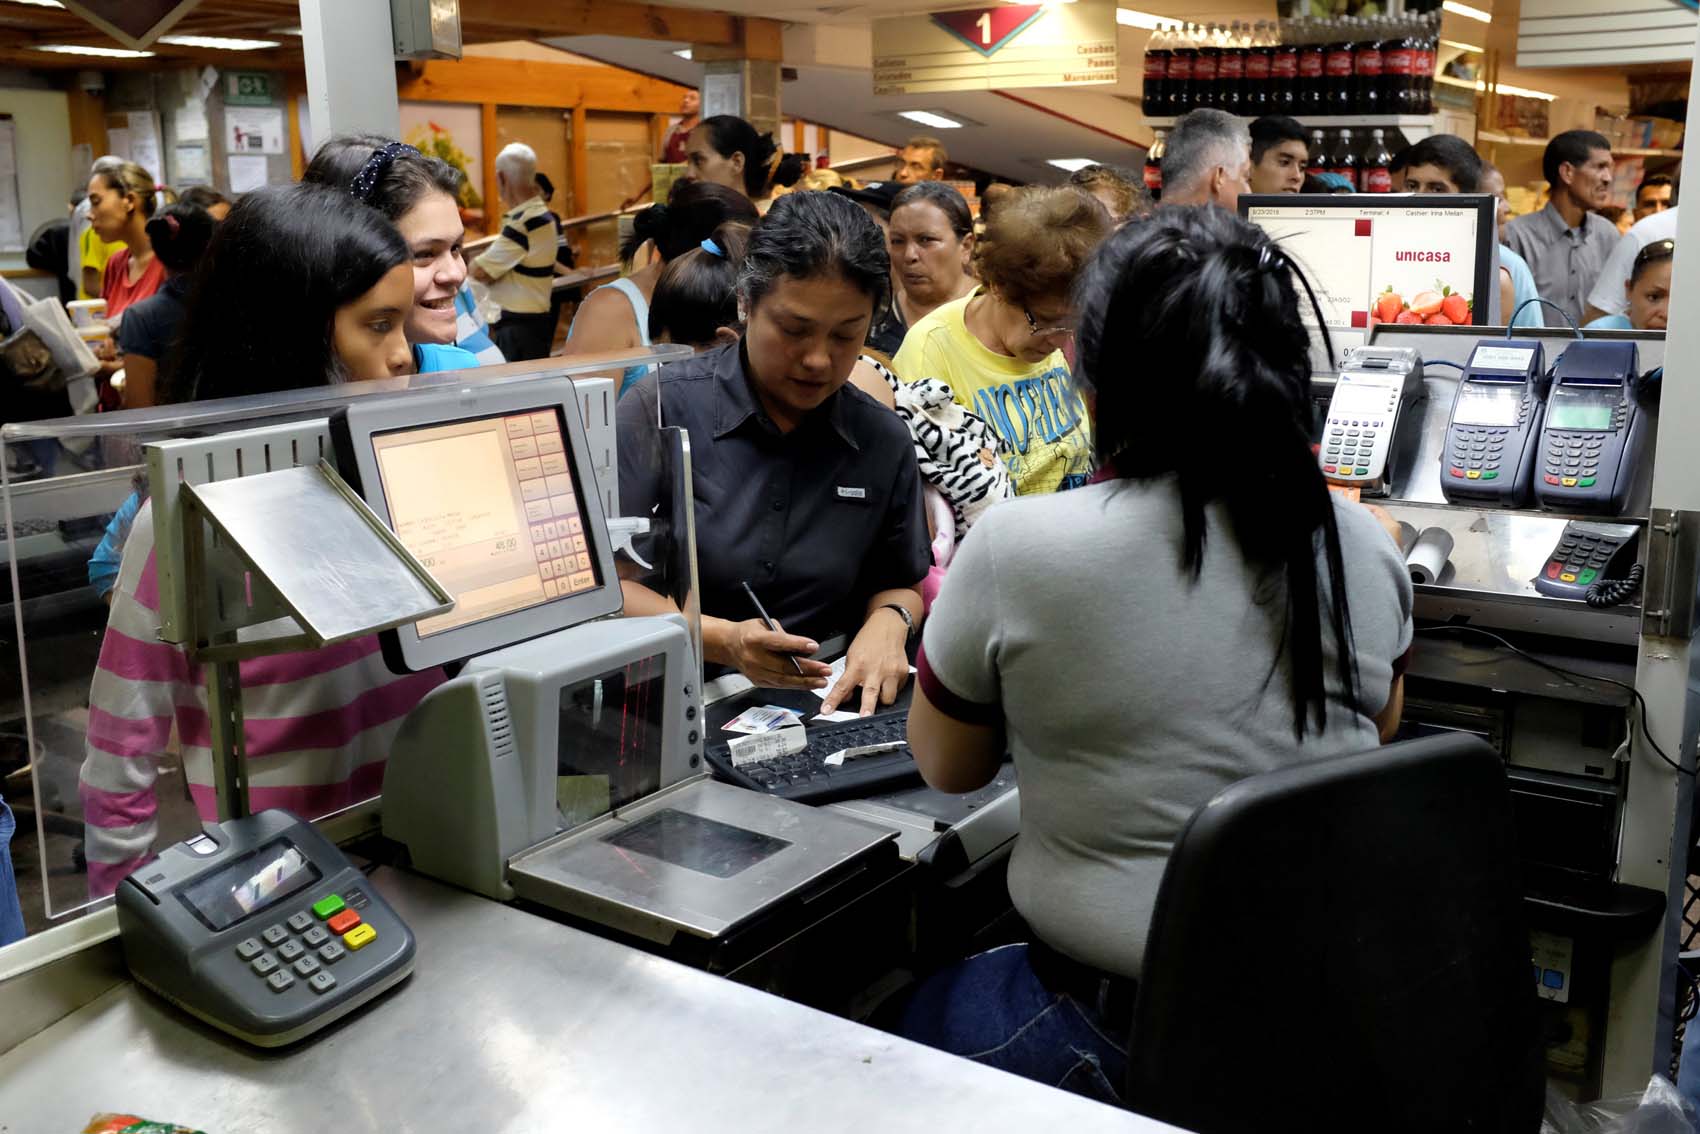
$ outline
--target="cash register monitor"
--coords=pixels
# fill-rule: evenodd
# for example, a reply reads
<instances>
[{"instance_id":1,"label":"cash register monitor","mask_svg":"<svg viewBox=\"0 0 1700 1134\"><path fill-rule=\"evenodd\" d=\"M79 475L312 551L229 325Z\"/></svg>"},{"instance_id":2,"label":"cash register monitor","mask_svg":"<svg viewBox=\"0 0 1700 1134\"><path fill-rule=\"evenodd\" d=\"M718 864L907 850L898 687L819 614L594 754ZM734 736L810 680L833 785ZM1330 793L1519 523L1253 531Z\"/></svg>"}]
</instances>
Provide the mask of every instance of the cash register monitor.
<instances>
[{"instance_id":1,"label":"cash register monitor","mask_svg":"<svg viewBox=\"0 0 1700 1134\"><path fill-rule=\"evenodd\" d=\"M621 597L598 492L570 380L552 379L515 386L459 388L361 400L331 419L342 474L456 601L453 609L381 636L387 662L398 671L418 671L453 662L619 611Z\"/></svg>"}]
</instances>

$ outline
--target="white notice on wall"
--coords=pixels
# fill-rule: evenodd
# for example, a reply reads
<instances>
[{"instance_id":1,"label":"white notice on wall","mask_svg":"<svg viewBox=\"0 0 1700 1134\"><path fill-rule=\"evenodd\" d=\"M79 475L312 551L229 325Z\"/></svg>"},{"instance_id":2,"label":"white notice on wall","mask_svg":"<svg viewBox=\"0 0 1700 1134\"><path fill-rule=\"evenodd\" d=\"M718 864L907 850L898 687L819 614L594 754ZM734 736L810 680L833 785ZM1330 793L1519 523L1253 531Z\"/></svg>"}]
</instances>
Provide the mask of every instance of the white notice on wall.
<instances>
[{"instance_id":1,"label":"white notice on wall","mask_svg":"<svg viewBox=\"0 0 1700 1134\"><path fill-rule=\"evenodd\" d=\"M211 180L206 148L203 144L197 143L186 145L176 145L173 150L172 178L174 183L185 185L206 184Z\"/></svg>"},{"instance_id":2,"label":"white notice on wall","mask_svg":"<svg viewBox=\"0 0 1700 1134\"><path fill-rule=\"evenodd\" d=\"M267 159L262 155L243 155L233 154L228 157L229 188L231 192L238 194L249 192L264 187L267 183Z\"/></svg>"},{"instance_id":3,"label":"white notice on wall","mask_svg":"<svg viewBox=\"0 0 1700 1134\"><path fill-rule=\"evenodd\" d=\"M718 115L742 116L744 109L740 106L741 78L736 74L709 74L704 76L701 88L702 118Z\"/></svg>"},{"instance_id":4,"label":"white notice on wall","mask_svg":"<svg viewBox=\"0 0 1700 1134\"><path fill-rule=\"evenodd\" d=\"M224 111L224 143L229 154L283 154L285 150L285 118L283 109L276 107L237 107L227 106Z\"/></svg>"},{"instance_id":5,"label":"white notice on wall","mask_svg":"<svg viewBox=\"0 0 1700 1134\"><path fill-rule=\"evenodd\" d=\"M22 251L24 240L16 170L16 128L11 116L0 117L0 251Z\"/></svg>"},{"instance_id":6,"label":"white notice on wall","mask_svg":"<svg viewBox=\"0 0 1700 1134\"><path fill-rule=\"evenodd\" d=\"M165 176L162 144L157 116L151 111L141 112L132 112L127 115L129 140L130 160L143 167L158 181L163 181Z\"/></svg>"},{"instance_id":7,"label":"white notice on wall","mask_svg":"<svg viewBox=\"0 0 1700 1134\"><path fill-rule=\"evenodd\" d=\"M180 144L208 141L209 135L206 107L202 102L192 102L174 112L175 143Z\"/></svg>"}]
</instances>

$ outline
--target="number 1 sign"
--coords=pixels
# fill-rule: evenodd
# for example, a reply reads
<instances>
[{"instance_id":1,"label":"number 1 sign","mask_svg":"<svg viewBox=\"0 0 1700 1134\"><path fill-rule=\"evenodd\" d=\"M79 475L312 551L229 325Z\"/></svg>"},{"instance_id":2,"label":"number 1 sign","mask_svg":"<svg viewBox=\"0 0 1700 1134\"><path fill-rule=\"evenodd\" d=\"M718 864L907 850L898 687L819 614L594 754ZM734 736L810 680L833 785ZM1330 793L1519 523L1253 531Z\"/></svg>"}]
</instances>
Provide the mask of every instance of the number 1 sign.
<instances>
[{"instance_id":1,"label":"number 1 sign","mask_svg":"<svg viewBox=\"0 0 1700 1134\"><path fill-rule=\"evenodd\" d=\"M1071 4L990 4L975 8L877 20L873 23L874 95L884 95L1114 83L1119 78L1114 0L1082 0Z\"/></svg>"}]
</instances>

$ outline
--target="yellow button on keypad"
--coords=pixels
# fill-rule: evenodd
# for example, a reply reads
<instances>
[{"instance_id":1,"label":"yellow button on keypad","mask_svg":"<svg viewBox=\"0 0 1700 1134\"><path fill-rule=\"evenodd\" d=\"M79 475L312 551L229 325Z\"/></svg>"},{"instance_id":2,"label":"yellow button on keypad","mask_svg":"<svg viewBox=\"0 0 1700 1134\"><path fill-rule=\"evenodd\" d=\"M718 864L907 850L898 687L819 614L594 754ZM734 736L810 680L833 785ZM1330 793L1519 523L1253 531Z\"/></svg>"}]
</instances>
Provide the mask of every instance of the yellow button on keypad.
<instances>
[{"instance_id":1,"label":"yellow button on keypad","mask_svg":"<svg viewBox=\"0 0 1700 1134\"><path fill-rule=\"evenodd\" d=\"M376 939L377 933L371 925L363 923L351 929L343 935L343 942L350 951L357 951Z\"/></svg>"}]
</instances>

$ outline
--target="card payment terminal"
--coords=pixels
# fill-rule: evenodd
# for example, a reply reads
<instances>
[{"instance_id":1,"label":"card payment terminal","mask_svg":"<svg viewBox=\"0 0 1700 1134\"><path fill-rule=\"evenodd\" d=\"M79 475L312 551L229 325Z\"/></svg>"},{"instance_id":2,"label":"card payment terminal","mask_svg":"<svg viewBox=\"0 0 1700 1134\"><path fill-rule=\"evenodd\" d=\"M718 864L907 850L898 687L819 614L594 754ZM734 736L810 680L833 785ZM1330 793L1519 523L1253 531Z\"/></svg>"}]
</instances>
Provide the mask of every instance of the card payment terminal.
<instances>
[{"instance_id":1,"label":"card payment terminal","mask_svg":"<svg viewBox=\"0 0 1700 1134\"><path fill-rule=\"evenodd\" d=\"M1542 472L1535 482L1535 499L1542 509L1618 516L1623 511L1639 471L1647 432L1647 416L1634 385L1638 377L1638 350L1635 342L1580 341L1571 343L1556 362L1541 439Z\"/></svg>"},{"instance_id":2,"label":"card payment terminal","mask_svg":"<svg viewBox=\"0 0 1700 1134\"><path fill-rule=\"evenodd\" d=\"M1423 364L1418 351L1408 348L1354 347L1344 352L1328 411L1319 459L1325 478L1331 483L1360 488L1365 495L1384 496L1390 492L1389 467L1399 423L1408 406L1424 397Z\"/></svg>"},{"instance_id":3,"label":"card payment terminal","mask_svg":"<svg viewBox=\"0 0 1700 1134\"><path fill-rule=\"evenodd\" d=\"M1538 456L1544 409L1544 356L1541 342L1529 340L1486 340L1476 345L1464 369L1453 403L1443 455L1442 492L1448 502L1485 503L1515 508L1527 505Z\"/></svg>"},{"instance_id":4,"label":"card payment terminal","mask_svg":"<svg viewBox=\"0 0 1700 1134\"><path fill-rule=\"evenodd\" d=\"M128 966L136 980L204 1021L256 1046L274 1047L300 1040L379 995L412 972L416 945L411 931L372 888L366 876L312 826L279 809L207 826L204 833L173 846L120 882L116 895L120 934Z\"/></svg>"}]
</instances>

